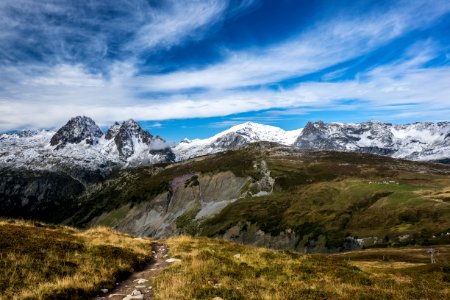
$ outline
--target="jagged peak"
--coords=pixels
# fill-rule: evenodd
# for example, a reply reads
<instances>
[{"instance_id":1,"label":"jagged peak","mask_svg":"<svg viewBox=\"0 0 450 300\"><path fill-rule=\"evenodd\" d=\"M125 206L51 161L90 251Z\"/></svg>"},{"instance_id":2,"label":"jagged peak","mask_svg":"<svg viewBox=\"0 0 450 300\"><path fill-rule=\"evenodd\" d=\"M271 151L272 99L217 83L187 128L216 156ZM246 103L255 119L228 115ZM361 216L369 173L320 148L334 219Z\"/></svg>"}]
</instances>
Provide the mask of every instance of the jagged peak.
<instances>
[{"instance_id":1,"label":"jagged peak","mask_svg":"<svg viewBox=\"0 0 450 300\"><path fill-rule=\"evenodd\" d=\"M142 127L133 119L131 118L125 121L123 121L123 125L124 124L135 126Z\"/></svg>"},{"instance_id":2,"label":"jagged peak","mask_svg":"<svg viewBox=\"0 0 450 300\"><path fill-rule=\"evenodd\" d=\"M98 138L99 138L104 134L92 118L85 116L77 116L72 118L54 134L50 141L50 145L57 146L57 149L63 148L67 144L76 144L84 141L88 144L94 144Z\"/></svg>"}]
</instances>

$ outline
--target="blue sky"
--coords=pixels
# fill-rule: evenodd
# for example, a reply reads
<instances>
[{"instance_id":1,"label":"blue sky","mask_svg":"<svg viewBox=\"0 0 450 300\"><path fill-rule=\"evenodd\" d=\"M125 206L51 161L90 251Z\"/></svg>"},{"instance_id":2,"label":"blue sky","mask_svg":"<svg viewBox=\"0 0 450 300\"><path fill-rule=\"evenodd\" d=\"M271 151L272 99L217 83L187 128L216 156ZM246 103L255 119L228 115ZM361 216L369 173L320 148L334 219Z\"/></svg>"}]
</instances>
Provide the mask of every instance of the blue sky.
<instances>
[{"instance_id":1,"label":"blue sky","mask_svg":"<svg viewBox=\"0 0 450 300\"><path fill-rule=\"evenodd\" d=\"M1 0L0 8L0 131L24 128L52 128L60 126L74 115L88 115L103 127L116 120L135 119L151 132L175 141L184 138L206 137L239 123L251 121L292 129L301 128L308 121L358 122L372 120L400 123L449 120L450 108L450 2L445 0L373 1L230 0L172 1L140 0L92 0L88 1L62 0Z\"/></svg>"}]
</instances>

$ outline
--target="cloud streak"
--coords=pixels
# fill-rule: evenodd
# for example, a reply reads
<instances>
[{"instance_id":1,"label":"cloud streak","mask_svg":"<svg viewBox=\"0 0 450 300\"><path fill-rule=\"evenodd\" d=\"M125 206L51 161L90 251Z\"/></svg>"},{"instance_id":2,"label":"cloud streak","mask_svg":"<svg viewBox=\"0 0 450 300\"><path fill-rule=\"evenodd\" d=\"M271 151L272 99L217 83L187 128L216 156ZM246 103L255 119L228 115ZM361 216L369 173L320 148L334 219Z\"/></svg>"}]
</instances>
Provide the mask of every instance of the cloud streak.
<instances>
[{"instance_id":1,"label":"cloud streak","mask_svg":"<svg viewBox=\"0 0 450 300\"><path fill-rule=\"evenodd\" d=\"M30 0L7 0L0 3L0 26L6 29L0 33L0 62L2 70L0 77L0 130L28 127L57 127L73 115L82 114L89 115L102 124L131 117L141 120L159 120L183 118L221 116L236 113L276 108L324 109L333 110L352 109L370 106L372 110L393 112L392 118L400 118L406 114L428 116L434 119L445 119L450 107L450 67L446 65L427 65L441 53L441 45L428 38L412 46L408 52L395 60L360 71L354 76L343 78L347 71L347 66L331 71L326 70L368 54L391 42L412 32L432 26L450 12L450 4L446 1L437 1L430 5L425 1L406 2L386 11L372 11L360 17L336 16L295 34L287 40L265 47L238 50L222 49L222 59L209 65L195 68L183 68L164 74L144 74L140 68L140 58L154 52L164 52L190 41L203 39L215 25L220 27L227 17L236 17L258 3L247 0L233 6L227 1L167 1L158 6L150 6L147 1L101 1L77 2L48 0L43 4ZM324 73L319 80L304 79L285 86L282 81L319 72ZM358 99L353 103L342 103L349 99Z\"/></svg>"}]
</instances>

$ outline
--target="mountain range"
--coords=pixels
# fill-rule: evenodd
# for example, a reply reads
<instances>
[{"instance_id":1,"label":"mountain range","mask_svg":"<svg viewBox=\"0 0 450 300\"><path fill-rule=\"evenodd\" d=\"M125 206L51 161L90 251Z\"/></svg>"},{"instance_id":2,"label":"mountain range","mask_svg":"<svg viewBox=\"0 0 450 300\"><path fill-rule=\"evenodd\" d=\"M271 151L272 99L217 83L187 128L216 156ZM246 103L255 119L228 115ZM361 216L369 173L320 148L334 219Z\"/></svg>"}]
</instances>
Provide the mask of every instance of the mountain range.
<instances>
[{"instance_id":1,"label":"mountain range","mask_svg":"<svg viewBox=\"0 0 450 300\"><path fill-rule=\"evenodd\" d=\"M235 126L208 139L185 140L175 145L144 130L133 120L115 122L105 133L88 117L74 117L56 131L24 131L0 135L0 216L35 219L84 227L104 225L137 235L163 237L181 233L219 237L240 242L277 248L314 251L337 251L365 246L413 243L445 242L450 238L449 209L450 192L449 187L450 166L422 161L449 159L450 122L397 125L375 122L351 124L314 122L307 124L303 129L288 131L275 127L248 122Z\"/></svg>"},{"instance_id":2,"label":"mountain range","mask_svg":"<svg viewBox=\"0 0 450 300\"><path fill-rule=\"evenodd\" d=\"M37 170L54 170L79 168L108 174L115 169L185 160L194 157L236 149L251 143L265 141L306 150L321 150L363 152L411 160L447 162L450 157L450 122L442 122L434 123L428 122L400 125L377 122L353 123L340 123L308 122L303 129L287 131L277 127L248 122L234 126L207 139L184 140L177 144L167 142L159 136L154 136L142 129L138 123L131 119L120 123L116 121L104 134L91 118L80 116L71 119L57 131L39 130L28 130L0 135L0 167L23 168Z\"/></svg>"}]
</instances>

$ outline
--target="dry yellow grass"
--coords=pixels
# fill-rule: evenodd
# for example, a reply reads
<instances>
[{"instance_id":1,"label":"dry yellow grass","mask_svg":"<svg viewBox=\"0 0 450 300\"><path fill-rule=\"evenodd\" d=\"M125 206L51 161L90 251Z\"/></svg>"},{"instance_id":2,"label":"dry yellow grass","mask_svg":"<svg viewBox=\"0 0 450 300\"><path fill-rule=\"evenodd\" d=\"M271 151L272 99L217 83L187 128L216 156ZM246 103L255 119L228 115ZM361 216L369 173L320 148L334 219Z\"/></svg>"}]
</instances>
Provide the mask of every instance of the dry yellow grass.
<instances>
[{"instance_id":1,"label":"dry yellow grass","mask_svg":"<svg viewBox=\"0 0 450 300\"><path fill-rule=\"evenodd\" d=\"M155 298L160 299L212 299L217 296L226 299L444 299L450 298L450 246L439 246L438 264L429 264L425 248L374 249L331 255L306 255L288 251L279 251L236 244L216 239L180 236L165 240L170 248L171 255L182 260L173 264L155 279ZM67 227L20 221L6 220L0 222L0 299L67 299L88 298L97 293L100 288L110 288L119 278L127 275L150 259L152 241L120 233L108 228L101 227L82 231Z\"/></svg>"},{"instance_id":2,"label":"dry yellow grass","mask_svg":"<svg viewBox=\"0 0 450 300\"><path fill-rule=\"evenodd\" d=\"M136 239L129 235L120 233L108 228L95 228L85 231L79 231L69 227L48 225L37 223L9 220L1 220L0 225L0 246L2 250L0 256L0 299L45 299L86 298L96 294L102 288L111 288L117 280L129 274L135 268L139 268L151 259L151 241L147 239Z\"/></svg>"},{"instance_id":3,"label":"dry yellow grass","mask_svg":"<svg viewBox=\"0 0 450 300\"><path fill-rule=\"evenodd\" d=\"M306 255L285 251L276 251L231 243L221 240L181 236L171 238L166 241L173 256L180 258L181 262L174 264L156 279L156 299L212 299L217 296L226 299L448 299L450 295L450 267L443 262L431 266L425 262L409 262L408 257L413 260L417 258L417 248L410 253L403 248L403 260L384 262L374 258L360 260L348 255ZM382 255L383 251L390 254L389 249L377 249L377 255ZM421 253L425 250L420 248Z\"/></svg>"}]
</instances>

